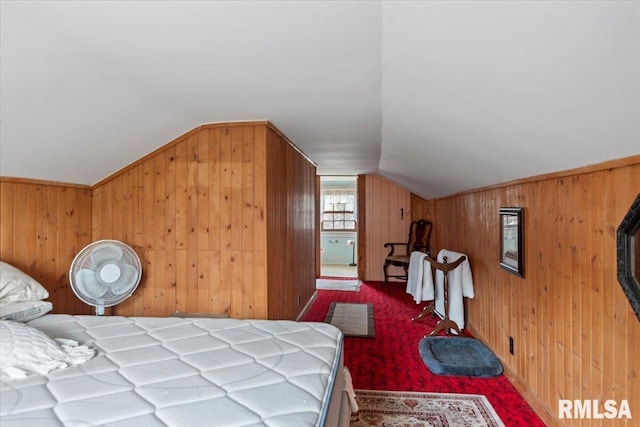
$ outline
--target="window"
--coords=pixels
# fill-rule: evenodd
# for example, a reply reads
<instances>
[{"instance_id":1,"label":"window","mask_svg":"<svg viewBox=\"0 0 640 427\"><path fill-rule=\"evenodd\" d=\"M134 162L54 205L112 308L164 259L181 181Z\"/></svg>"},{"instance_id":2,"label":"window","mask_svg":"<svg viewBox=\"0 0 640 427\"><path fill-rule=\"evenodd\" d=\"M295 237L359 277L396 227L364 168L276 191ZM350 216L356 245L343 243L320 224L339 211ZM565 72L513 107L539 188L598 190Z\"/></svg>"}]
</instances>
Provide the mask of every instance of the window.
<instances>
[{"instance_id":1,"label":"window","mask_svg":"<svg viewBox=\"0 0 640 427\"><path fill-rule=\"evenodd\" d=\"M330 189L332 190L323 190L322 195L322 208L321 229L324 231L356 231L356 215L355 211L356 201L356 196L354 191L349 191Z\"/></svg>"}]
</instances>

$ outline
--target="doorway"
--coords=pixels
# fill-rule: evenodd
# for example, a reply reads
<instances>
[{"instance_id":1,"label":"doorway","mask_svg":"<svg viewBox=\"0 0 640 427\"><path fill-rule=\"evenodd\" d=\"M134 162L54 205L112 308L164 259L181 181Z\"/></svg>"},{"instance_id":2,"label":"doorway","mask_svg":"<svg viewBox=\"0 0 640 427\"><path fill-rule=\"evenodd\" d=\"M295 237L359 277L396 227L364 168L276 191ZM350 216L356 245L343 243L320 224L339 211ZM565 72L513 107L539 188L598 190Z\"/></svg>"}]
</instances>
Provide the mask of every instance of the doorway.
<instances>
[{"instance_id":1,"label":"doorway","mask_svg":"<svg viewBox=\"0 0 640 427\"><path fill-rule=\"evenodd\" d=\"M321 264L320 273L321 277L350 278L357 278L357 242L358 238L357 231L357 176L320 176L320 204L319 208L320 222L320 260Z\"/></svg>"}]
</instances>

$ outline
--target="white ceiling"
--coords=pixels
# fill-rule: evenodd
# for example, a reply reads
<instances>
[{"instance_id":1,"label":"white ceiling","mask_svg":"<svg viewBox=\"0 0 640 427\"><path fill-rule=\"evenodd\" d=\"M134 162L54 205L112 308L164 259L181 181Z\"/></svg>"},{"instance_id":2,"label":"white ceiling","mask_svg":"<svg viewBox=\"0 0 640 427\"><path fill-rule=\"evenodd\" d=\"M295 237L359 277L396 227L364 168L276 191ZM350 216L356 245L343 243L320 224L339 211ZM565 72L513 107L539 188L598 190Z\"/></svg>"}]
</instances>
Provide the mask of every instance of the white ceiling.
<instances>
[{"instance_id":1,"label":"white ceiling","mask_svg":"<svg viewBox=\"0 0 640 427\"><path fill-rule=\"evenodd\" d=\"M640 2L604 2L372 1L135 1L123 2L1 1L0 175L86 184L93 184L198 125L210 122L269 119L318 164L319 175L381 173L427 199L514 179L640 154Z\"/></svg>"}]
</instances>

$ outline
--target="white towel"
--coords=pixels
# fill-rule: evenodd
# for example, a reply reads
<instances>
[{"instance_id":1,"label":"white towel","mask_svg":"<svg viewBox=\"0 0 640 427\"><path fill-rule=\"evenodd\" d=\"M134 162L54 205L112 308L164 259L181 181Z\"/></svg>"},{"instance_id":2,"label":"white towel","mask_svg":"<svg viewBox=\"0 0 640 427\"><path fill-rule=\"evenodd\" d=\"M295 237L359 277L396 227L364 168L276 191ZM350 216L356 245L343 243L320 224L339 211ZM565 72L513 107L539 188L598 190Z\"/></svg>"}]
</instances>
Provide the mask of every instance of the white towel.
<instances>
[{"instance_id":1,"label":"white towel","mask_svg":"<svg viewBox=\"0 0 640 427\"><path fill-rule=\"evenodd\" d=\"M352 383L352 378L350 372L347 367L343 368L345 383L345 388L344 390L347 394L349 402L351 409L351 413L357 413L359 409L356 399L356 395Z\"/></svg>"},{"instance_id":2,"label":"white towel","mask_svg":"<svg viewBox=\"0 0 640 427\"><path fill-rule=\"evenodd\" d=\"M458 267L448 273L448 310L449 318L455 322L461 330L464 328L464 308L463 297L474 298L474 292L472 275L468 257ZM442 317L444 317L444 273L437 269L436 274L436 312ZM443 263L445 255L447 258L447 263L453 263L465 254L442 249L438 254L437 261Z\"/></svg>"},{"instance_id":3,"label":"white towel","mask_svg":"<svg viewBox=\"0 0 640 427\"><path fill-rule=\"evenodd\" d=\"M413 296L414 301L417 303L424 301L430 301L434 299L434 290L433 277L431 271L431 264L425 260L425 253L419 251L415 251L411 253L407 279L406 292Z\"/></svg>"}]
</instances>

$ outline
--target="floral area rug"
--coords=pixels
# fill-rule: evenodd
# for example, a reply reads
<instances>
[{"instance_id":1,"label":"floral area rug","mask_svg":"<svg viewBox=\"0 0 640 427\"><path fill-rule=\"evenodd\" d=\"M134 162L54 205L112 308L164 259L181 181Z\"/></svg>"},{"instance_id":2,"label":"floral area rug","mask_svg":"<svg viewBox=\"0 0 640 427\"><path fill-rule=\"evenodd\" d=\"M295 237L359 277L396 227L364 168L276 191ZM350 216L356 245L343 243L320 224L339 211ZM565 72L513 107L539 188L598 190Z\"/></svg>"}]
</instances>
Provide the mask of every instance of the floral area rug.
<instances>
[{"instance_id":1,"label":"floral area rug","mask_svg":"<svg viewBox=\"0 0 640 427\"><path fill-rule=\"evenodd\" d=\"M359 427L382 426L388 427L459 426L471 427L490 426L505 426L485 396L468 394L400 392L369 390L355 390L359 411L351 417L350 427Z\"/></svg>"}]
</instances>

